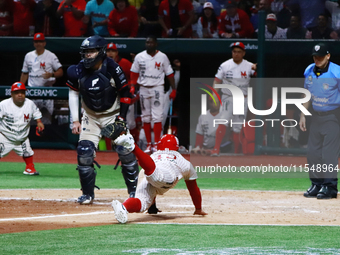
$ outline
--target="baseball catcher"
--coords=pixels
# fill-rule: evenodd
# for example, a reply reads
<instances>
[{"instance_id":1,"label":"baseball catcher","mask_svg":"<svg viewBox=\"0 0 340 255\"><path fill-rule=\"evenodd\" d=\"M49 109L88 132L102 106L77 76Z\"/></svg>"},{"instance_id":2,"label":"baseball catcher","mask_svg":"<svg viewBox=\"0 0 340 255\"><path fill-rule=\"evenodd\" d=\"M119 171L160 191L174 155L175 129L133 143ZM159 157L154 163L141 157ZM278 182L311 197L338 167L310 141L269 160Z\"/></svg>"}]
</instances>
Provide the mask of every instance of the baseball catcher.
<instances>
[{"instance_id":1,"label":"baseball catcher","mask_svg":"<svg viewBox=\"0 0 340 255\"><path fill-rule=\"evenodd\" d=\"M68 77L67 85L69 86L69 104L73 122L72 133L80 135L77 151L78 157L78 171L83 195L78 198L77 202L81 204L92 204L94 197L94 192L96 173L94 167L94 160L97 147L102 135L101 132L106 136L114 138L118 137L122 132L126 132L126 128L125 121L132 95L130 94L125 75L120 66L113 60L106 57L107 41L98 35L94 35L85 39L80 46L82 59L77 65L70 66L67 71ZM133 197L135 193L138 177L139 169L136 158L133 153L127 153L116 147L122 167L122 173L126 183L129 195ZM84 112L81 125L79 121L79 94L81 95Z\"/></svg>"}]
</instances>

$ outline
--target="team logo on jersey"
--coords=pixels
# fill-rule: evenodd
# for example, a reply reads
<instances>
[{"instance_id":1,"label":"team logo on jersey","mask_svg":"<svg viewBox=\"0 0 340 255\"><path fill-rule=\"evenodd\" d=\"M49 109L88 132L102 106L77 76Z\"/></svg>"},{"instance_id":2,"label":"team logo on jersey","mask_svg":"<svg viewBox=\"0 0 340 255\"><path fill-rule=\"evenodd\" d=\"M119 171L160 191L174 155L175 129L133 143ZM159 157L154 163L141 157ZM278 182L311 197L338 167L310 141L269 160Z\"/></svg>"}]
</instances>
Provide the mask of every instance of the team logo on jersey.
<instances>
[{"instance_id":1,"label":"team logo on jersey","mask_svg":"<svg viewBox=\"0 0 340 255\"><path fill-rule=\"evenodd\" d=\"M40 62L40 69L44 69L45 71L46 65L45 67L45 62L41 63L43 62Z\"/></svg>"},{"instance_id":2,"label":"team logo on jersey","mask_svg":"<svg viewBox=\"0 0 340 255\"><path fill-rule=\"evenodd\" d=\"M161 62L157 63L156 61L155 63L155 69L156 69L160 70L161 64Z\"/></svg>"},{"instance_id":3,"label":"team logo on jersey","mask_svg":"<svg viewBox=\"0 0 340 255\"><path fill-rule=\"evenodd\" d=\"M241 78L247 78L247 74L246 71L242 72L241 70Z\"/></svg>"},{"instance_id":4,"label":"team logo on jersey","mask_svg":"<svg viewBox=\"0 0 340 255\"><path fill-rule=\"evenodd\" d=\"M325 83L323 83L323 86L324 90L328 90L329 86L329 84Z\"/></svg>"},{"instance_id":5,"label":"team logo on jersey","mask_svg":"<svg viewBox=\"0 0 340 255\"><path fill-rule=\"evenodd\" d=\"M25 115L27 114L24 114L24 122L29 122L29 114Z\"/></svg>"}]
</instances>

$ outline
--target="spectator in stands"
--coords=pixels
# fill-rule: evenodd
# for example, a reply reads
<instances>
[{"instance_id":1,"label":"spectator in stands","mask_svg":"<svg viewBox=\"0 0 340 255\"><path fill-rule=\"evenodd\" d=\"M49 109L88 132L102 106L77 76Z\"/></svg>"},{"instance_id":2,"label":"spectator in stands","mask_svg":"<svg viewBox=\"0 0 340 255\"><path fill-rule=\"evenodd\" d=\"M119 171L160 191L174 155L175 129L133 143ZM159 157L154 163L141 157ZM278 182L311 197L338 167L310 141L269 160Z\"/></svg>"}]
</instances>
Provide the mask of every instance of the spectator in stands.
<instances>
[{"instance_id":1,"label":"spectator in stands","mask_svg":"<svg viewBox=\"0 0 340 255\"><path fill-rule=\"evenodd\" d=\"M335 2L333 1L326 1L325 5L326 7L326 8L331 15L332 21L332 27L335 31L339 31L340 29L340 0L339 0Z\"/></svg>"},{"instance_id":2,"label":"spectator in stands","mask_svg":"<svg viewBox=\"0 0 340 255\"><path fill-rule=\"evenodd\" d=\"M225 9L226 0L210 0L208 1L212 3L214 7L214 11L217 17L219 17L223 9L224 11Z\"/></svg>"},{"instance_id":3,"label":"spectator in stands","mask_svg":"<svg viewBox=\"0 0 340 255\"><path fill-rule=\"evenodd\" d=\"M275 14L272 13L267 15L266 19L265 34L265 38L268 39L287 39L287 29L283 29L277 26L277 19ZM257 30L256 32L258 32Z\"/></svg>"},{"instance_id":4,"label":"spectator in stands","mask_svg":"<svg viewBox=\"0 0 340 255\"><path fill-rule=\"evenodd\" d=\"M287 39L305 39L306 35L307 29L302 27L301 24L301 20L300 16L296 15L294 15L291 17L290 26L287 30Z\"/></svg>"},{"instance_id":5,"label":"spectator in stands","mask_svg":"<svg viewBox=\"0 0 340 255\"><path fill-rule=\"evenodd\" d=\"M65 31L64 36L69 37L76 37L83 36L87 31L87 25L83 23L82 19L84 15L85 7L86 9L86 4L85 0L63 0L60 4L58 9L57 12L58 17L64 16L63 17L64 21Z\"/></svg>"},{"instance_id":6,"label":"spectator in stands","mask_svg":"<svg viewBox=\"0 0 340 255\"><path fill-rule=\"evenodd\" d=\"M159 10L159 21L163 29L162 37L168 37L177 38L175 37L190 38L192 35L192 24L194 20L194 13L193 6L190 0L163 0L160 5Z\"/></svg>"},{"instance_id":7,"label":"spectator in stands","mask_svg":"<svg viewBox=\"0 0 340 255\"><path fill-rule=\"evenodd\" d=\"M288 6L284 5L284 8L283 8L276 14L277 18L277 26L283 28L288 28L290 25L290 20L292 15L298 15L298 12L296 12L294 13Z\"/></svg>"},{"instance_id":8,"label":"spectator in stands","mask_svg":"<svg viewBox=\"0 0 340 255\"><path fill-rule=\"evenodd\" d=\"M203 7L203 10L201 15L198 21L197 32L199 38L218 38L218 26L219 22L214 11L214 7L213 6L210 2L206 2Z\"/></svg>"},{"instance_id":9,"label":"spectator in stands","mask_svg":"<svg viewBox=\"0 0 340 255\"><path fill-rule=\"evenodd\" d=\"M57 12L59 5L59 3L54 0L42 0L38 2L34 12L35 26L35 32L43 33L46 36L62 36L64 33L64 27L63 20L61 19L57 16Z\"/></svg>"},{"instance_id":10,"label":"spectator in stands","mask_svg":"<svg viewBox=\"0 0 340 255\"><path fill-rule=\"evenodd\" d=\"M318 18L318 23L317 27L313 28L311 31L307 33L306 38L309 39L338 39L338 35L337 34L333 29L328 26L328 16L324 14L320 14Z\"/></svg>"},{"instance_id":11,"label":"spectator in stands","mask_svg":"<svg viewBox=\"0 0 340 255\"><path fill-rule=\"evenodd\" d=\"M21 0L17 2L14 2L13 19L13 35L18 36L29 36L29 26L34 26L34 15L33 15L36 4L34 0Z\"/></svg>"},{"instance_id":12,"label":"spectator in stands","mask_svg":"<svg viewBox=\"0 0 340 255\"><path fill-rule=\"evenodd\" d=\"M0 36L7 36L12 35L13 31L13 1L11 0L0 0Z\"/></svg>"},{"instance_id":13,"label":"spectator in stands","mask_svg":"<svg viewBox=\"0 0 340 255\"><path fill-rule=\"evenodd\" d=\"M225 38L251 38L254 32L253 26L252 25L247 14L242 10L237 8L236 2L232 0L229 0L226 5L227 10L221 13L219 27L219 33L220 37Z\"/></svg>"},{"instance_id":14,"label":"spectator in stands","mask_svg":"<svg viewBox=\"0 0 340 255\"><path fill-rule=\"evenodd\" d=\"M159 0L145 0L141 6L139 10L140 19L139 36L140 37L148 37L149 35L153 35L157 37L161 37L162 29L158 19L158 9L161 1Z\"/></svg>"},{"instance_id":15,"label":"spectator in stands","mask_svg":"<svg viewBox=\"0 0 340 255\"><path fill-rule=\"evenodd\" d=\"M128 0L118 0L115 4L115 9L111 12L109 16L108 27L109 32L111 36L120 37L136 37L138 32L138 13L135 7L129 4Z\"/></svg>"},{"instance_id":16,"label":"spectator in stands","mask_svg":"<svg viewBox=\"0 0 340 255\"><path fill-rule=\"evenodd\" d=\"M258 11L264 10L266 13L267 14L272 13L271 8L270 1L268 0L260 0L258 3L258 8L256 11L256 6L254 7L252 15L250 17L250 21L253 26L254 30L258 29L259 16ZM256 3L256 1L253 2Z\"/></svg>"},{"instance_id":17,"label":"spectator in stands","mask_svg":"<svg viewBox=\"0 0 340 255\"><path fill-rule=\"evenodd\" d=\"M56 55L49 50L45 49L46 43L44 35L41 33L36 33L33 39L33 43L35 50L28 52L25 57L24 61L21 75L20 80L24 85L27 81L28 87L50 87L55 83L56 79L63 76L63 71L62 66L59 61ZM39 99L34 101L39 108L43 114L42 120L44 124L51 124L51 116L53 112L54 105L52 100L45 100Z\"/></svg>"},{"instance_id":18,"label":"spectator in stands","mask_svg":"<svg viewBox=\"0 0 340 255\"><path fill-rule=\"evenodd\" d=\"M285 0L273 0L270 4L270 6L271 12L277 15L284 7L284 4Z\"/></svg>"},{"instance_id":19,"label":"spectator in stands","mask_svg":"<svg viewBox=\"0 0 340 255\"><path fill-rule=\"evenodd\" d=\"M96 35L105 36L109 36L108 25L108 18L110 13L114 8L114 7L113 3L109 0L93 0L91 1L87 2L83 20L85 24L89 24L88 23L92 24L93 33Z\"/></svg>"},{"instance_id":20,"label":"spectator in stands","mask_svg":"<svg viewBox=\"0 0 340 255\"><path fill-rule=\"evenodd\" d=\"M192 38L198 38L197 29L198 24L198 20L200 16L202 11L202 7L200 3L199 3L195 0L190 0L193 6L194 14L194 16L192 26Z\"/></svg>"},{"instance_id":21,"label":"spectator in stands","mask_svg":"<svg viewBox=\"0 0 340 255\"><path fill-rule=\"evenodd\" d=\"M298 5L299 7L301 19L301 23L303 27L307 28L309 30L317 26L318 20L318 16L320 13L324 13L325 9L325 0L287 0L286 3L287 6L291 6Z\"/></svg>"}]
</instances>

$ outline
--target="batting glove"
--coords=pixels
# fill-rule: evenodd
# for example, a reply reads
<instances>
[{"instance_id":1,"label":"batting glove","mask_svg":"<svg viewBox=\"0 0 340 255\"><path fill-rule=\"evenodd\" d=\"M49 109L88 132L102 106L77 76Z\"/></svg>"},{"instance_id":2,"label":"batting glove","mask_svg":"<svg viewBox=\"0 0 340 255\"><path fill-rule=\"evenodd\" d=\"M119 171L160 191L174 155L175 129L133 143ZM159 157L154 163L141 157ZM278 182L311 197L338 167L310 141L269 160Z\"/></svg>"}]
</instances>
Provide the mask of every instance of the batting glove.
<instances>
[{"instance_id":1,"label":"batting glove","mask_svg":"<svg viewBox=\"0 0 340 255\"><path fill-rule=\"evenodd\" d=\"M173 89L169 96L169 98L174 100L176 96L176 91L177 90Z\"/></svg>"},{"instance_id":2,"label":"batting glove","mask_svg":"<svg viewBox=\"0 0 340 255\"><path fill-rule=\"evenodd\" d=\"M133 136L130 134L122 134L124 135L120 135L116 140L115 138L114 142L116 145L116 151L120 154L121 154L125 155L131 152L135 149L135 142Z\"/></svg>"}]
</instances>

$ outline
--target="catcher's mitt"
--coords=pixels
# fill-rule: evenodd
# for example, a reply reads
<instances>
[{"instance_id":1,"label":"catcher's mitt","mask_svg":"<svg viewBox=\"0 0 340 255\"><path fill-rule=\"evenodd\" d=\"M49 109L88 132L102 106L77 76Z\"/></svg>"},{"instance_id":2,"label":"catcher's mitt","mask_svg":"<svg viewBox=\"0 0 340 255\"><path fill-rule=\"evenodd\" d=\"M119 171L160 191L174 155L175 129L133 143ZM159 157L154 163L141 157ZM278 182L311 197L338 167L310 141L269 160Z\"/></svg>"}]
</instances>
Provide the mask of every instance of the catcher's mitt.
<instances>
[{"instance_id":1,"label":"catcher's mitt","mask_svg":"<svg viewBox=\"0 0 340 255\"><path fill-rule=\"evenodd\" d=\"M112 140L114 140L120 136L122 134L126 133L127 129L126 124L124 121L116 119L114 123L112 123L101 129L101 135L109 138Z\"/></svg>"}]
</instances>

